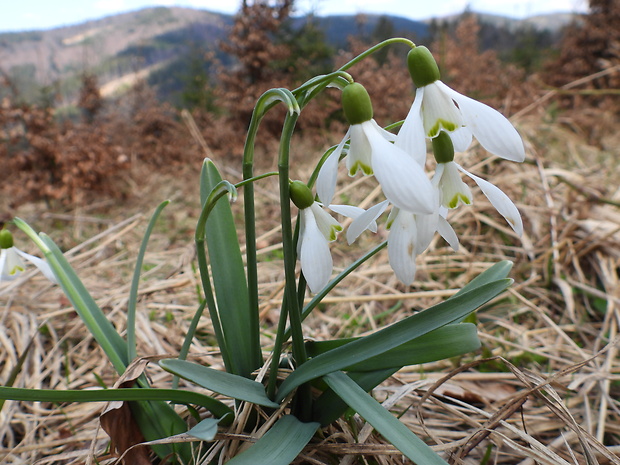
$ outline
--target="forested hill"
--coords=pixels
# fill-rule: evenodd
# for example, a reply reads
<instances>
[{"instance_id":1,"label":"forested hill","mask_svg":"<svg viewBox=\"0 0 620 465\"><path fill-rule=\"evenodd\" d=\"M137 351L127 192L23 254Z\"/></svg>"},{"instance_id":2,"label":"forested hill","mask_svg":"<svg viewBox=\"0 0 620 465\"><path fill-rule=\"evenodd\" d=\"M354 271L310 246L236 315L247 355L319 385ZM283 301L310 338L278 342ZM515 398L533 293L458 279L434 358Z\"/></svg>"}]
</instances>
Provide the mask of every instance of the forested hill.
<instances>
[{"instance_id":1,"label":"forested hill","mask_svg":"<svg viewBox=\"0 0 620 465\"><path fill-rule=\"evenodd\" d=\"M31 102L41 99L53 100L62 105L75 100L84 73L96 75L104 96L118 93L138 79L145 79L158 88L159 96L166 99L179 90L195 62L202 60L204 70L209 70L208 57L226 65L233 63L220 49L220 42L226 39L234 20L233 16L195 9L175 7L155 7L106 17L101 19L48 30L5 33L0 33L0 72L5 81L0 91L0 97L7 92L18 94L20 99ZM350 35L370 43L391 36L405 36L424 43L451 26L459 17L429 20L422 22L399 17L368 15L291 18L291 34L304 28L311 21L314 34L310 39L334 51L346 47ZM516 36L526 34L531 39L532 34L547 47L554 41L558 30L572 19L569 15L557 15L517 20L480 14L480 20L483 25L482 48L508 49L520 46Z\"/></svg>"}]
</instances>

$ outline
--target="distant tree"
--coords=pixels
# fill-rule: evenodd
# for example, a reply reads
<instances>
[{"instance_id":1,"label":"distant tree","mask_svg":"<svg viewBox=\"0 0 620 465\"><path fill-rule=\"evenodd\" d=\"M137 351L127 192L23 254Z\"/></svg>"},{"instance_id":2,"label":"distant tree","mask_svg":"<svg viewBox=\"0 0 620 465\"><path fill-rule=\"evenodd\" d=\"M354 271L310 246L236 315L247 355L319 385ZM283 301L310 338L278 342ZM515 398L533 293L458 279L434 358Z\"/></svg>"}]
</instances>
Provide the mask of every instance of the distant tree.
<instances>
[{"instance_id":1,"label":"distant tree","mask_svg":"<svg viewBox=\"0 0 620 465\"><path fill-rule=\"evenodd\" d=\"M81 79L81 84L78 102L78 107L81 109L84 120L89 124L93 122L103 107L104 101L100 92L97 75L87 72L83 72Z\"/></svg>"},{"instance_id":2,"label":"distant tree","mask_svg":"<svg viewBox=\"0 0 620 465\"><path fill-rule=\"evenodd\" d=\"M371 36L372 42L377 43L395 36L396 34L393 21L388 17L382 14L379 18L372 32ZM387 61L389 50L388 48L384 48L373 55L378 64L383 65Z\"/></svg>"}]
</instances>

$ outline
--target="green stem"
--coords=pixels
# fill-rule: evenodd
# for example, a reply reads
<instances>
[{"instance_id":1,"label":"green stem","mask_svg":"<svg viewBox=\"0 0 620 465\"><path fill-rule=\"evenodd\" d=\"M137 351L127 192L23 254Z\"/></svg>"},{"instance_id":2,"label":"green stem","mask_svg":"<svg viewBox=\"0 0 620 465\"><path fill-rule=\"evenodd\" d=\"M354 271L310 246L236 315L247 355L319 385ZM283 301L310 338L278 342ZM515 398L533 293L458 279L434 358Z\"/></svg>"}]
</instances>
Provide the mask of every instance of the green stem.
<instances>
[{"instance_id":1,"label":"green stem","mask_svg":"<svg viewBox=\"0 0 620 465\"><path fill-rule=\"evenodd\" d=\"M400 43L409 46L410 48L414 48L417 46L411 40L404 38L392 38L384 41L370 48L350 61L339 68L339 71L344 71L350 68L357 63L361 61L370 55L389 45Z\"/></svg>"},{"instance_id":2,"label":"green stem","mask_svg":"<svg viewBox=\"0 0 620 465\"><path fill-rule=\"evenodd\" d=\"M293 235L291 213L289 189L289 166L290 142L297 119L297 114L287 114L285 121L280 142L278 167L279 173L280 195L282 230L282 236L284 260L285 282L285 296L292 335L293 353L297 366L301 366L307 360L301 323L301 314L297 299L295 265L296 267L296 253Z\"/></svg>"}]
</instances>

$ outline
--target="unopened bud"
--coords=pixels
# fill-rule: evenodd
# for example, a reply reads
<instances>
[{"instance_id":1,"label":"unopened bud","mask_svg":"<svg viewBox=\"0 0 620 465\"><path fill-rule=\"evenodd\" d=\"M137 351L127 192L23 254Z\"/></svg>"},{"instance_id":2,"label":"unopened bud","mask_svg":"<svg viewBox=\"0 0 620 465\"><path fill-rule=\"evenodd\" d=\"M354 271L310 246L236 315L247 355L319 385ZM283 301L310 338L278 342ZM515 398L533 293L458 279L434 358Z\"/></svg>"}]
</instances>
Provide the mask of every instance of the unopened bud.
<instances>
[{"instance_id":1,"label":"unopened bud","mask_svg":"<svg viewBox=\"0 0 620 465\"><path fill-rule=\"evenodd\" d=\"M440 79L440 72L437 64L429 49L423 46L417 46L408 53L407 61L409 72L416 87L420 88L430 84Z\"/></svg>"},{"instance_id":2,"label":"unopened bud","mask_svg":"<svg viewBox=\"0 0 620 465\"><path fill-rule=\"evenodd\" d=\"M309 187L304 183L298 180L289 182L289 189L290 197L294 204L300 209L305 209L310 207L314 202L314 197Z\"/></svg>"},{"instance_id":3,"label":"unopened bud","mask_svg":"<svg viewBox=\"0 0 620 465\"><path fill-rule=\"evenodd\" d=\"M372 119L373 115L373 107L368 93L364 87L358 83L353 83L346 86L342 93L342 104L346 119L352 125L363 123Z\"/></svg>"}]
</instances>

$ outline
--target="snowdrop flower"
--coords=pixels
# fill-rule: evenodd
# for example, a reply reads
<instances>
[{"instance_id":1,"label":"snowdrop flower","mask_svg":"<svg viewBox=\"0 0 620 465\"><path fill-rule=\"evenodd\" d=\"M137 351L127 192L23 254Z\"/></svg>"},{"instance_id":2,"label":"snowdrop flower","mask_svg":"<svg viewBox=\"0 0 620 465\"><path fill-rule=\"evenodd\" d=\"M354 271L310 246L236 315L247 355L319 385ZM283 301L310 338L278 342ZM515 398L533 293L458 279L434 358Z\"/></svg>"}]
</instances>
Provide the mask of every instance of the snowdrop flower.
<instances>
[{"instance_id":1,"label":"snowdrop flower","mask_svg":"<svg viewBox=\"0 0 620 465\"><path fill-rule=\"evenodd\" d=\"M13 245L13 239L11 234L8 230L4 229L0 231L0 282L13 280L19 276L25 269L24 259L32 263L51 281L56 284L58 283L54 274L48 263L37 257L23 252Z\"/></svg>"},{"instance_id":2,"label":"snowdrop flower","mask_svg":"<svg viewBox=\"0 0 620 465\"><path fill-rule=\"evenodd\" d=\"M338 233L344 228L322 208L321 204L315 201L309 188L300 181L292 181L290 185L290 193L291 199L300 210L300 232L297 251L298 257L301 263L301 269L311 291L316 294L327 284L332 274L333 264L329 244L336 239Z\"/></svg>"},{"instance_id":3,"label":"snowdrop flower","mask_svg":"<svg viewBox=\"0 0 620 465\"><path fill-rule=\"evenodd\" d=\"M449 133L453 141L456 151L461 152L466 150L470 144L473 135L486 150L500 157L521 163L525 157L524 145L517 131L505 117L491 107L456 92L441 81L438 67L431 53L426 47L417 46L408 53L408 65L411 76L417 89L413 105L400 130L396 144L418 160L424 160L426 152L425 138L433 139L443 132Z\"/></svg>"},{"instance_id":4,"label":"snowdrop flower","mask_svg":"<svg viewBox=\"0 0 620 465\"><path fill-rule=\"evenodd\" d=\"M521 237L523 230L523 223L518 209L506 194L493 184L469 172L453 161L454 151L451 139L443 132L433 140L433 151L438 162L432 183L438 187L440 204L446 208L453 209L462 204L472 204L472 194L470 189L462 180L459 172L463 173L474 181L496 209L506 220L517 234Z\"/></svg>"},{"instance_id":5,"label":"snowdrop flower","mask_svg":"<svg viewBox=\"0 0 620 465\"><path fill-rule=\"evenodd\" d=\"M432 188L422 166L401 149L390 142L395 136L384 130L372 119L373 113L372 105L367 92L363 86L357 83L346 85L342 93L342 102L344 113L351 126L345 137L324 163L317 178L317 192L320 199L326 205L331 204L335 191L339 158L343 153L346 140L351 139L346 158L346 165L350 176L354 176L360 170L366 175L375 175L387 199L393 204L406 211L422 213L431 213L433 195Z\"/></svg>"}]
</instances>

